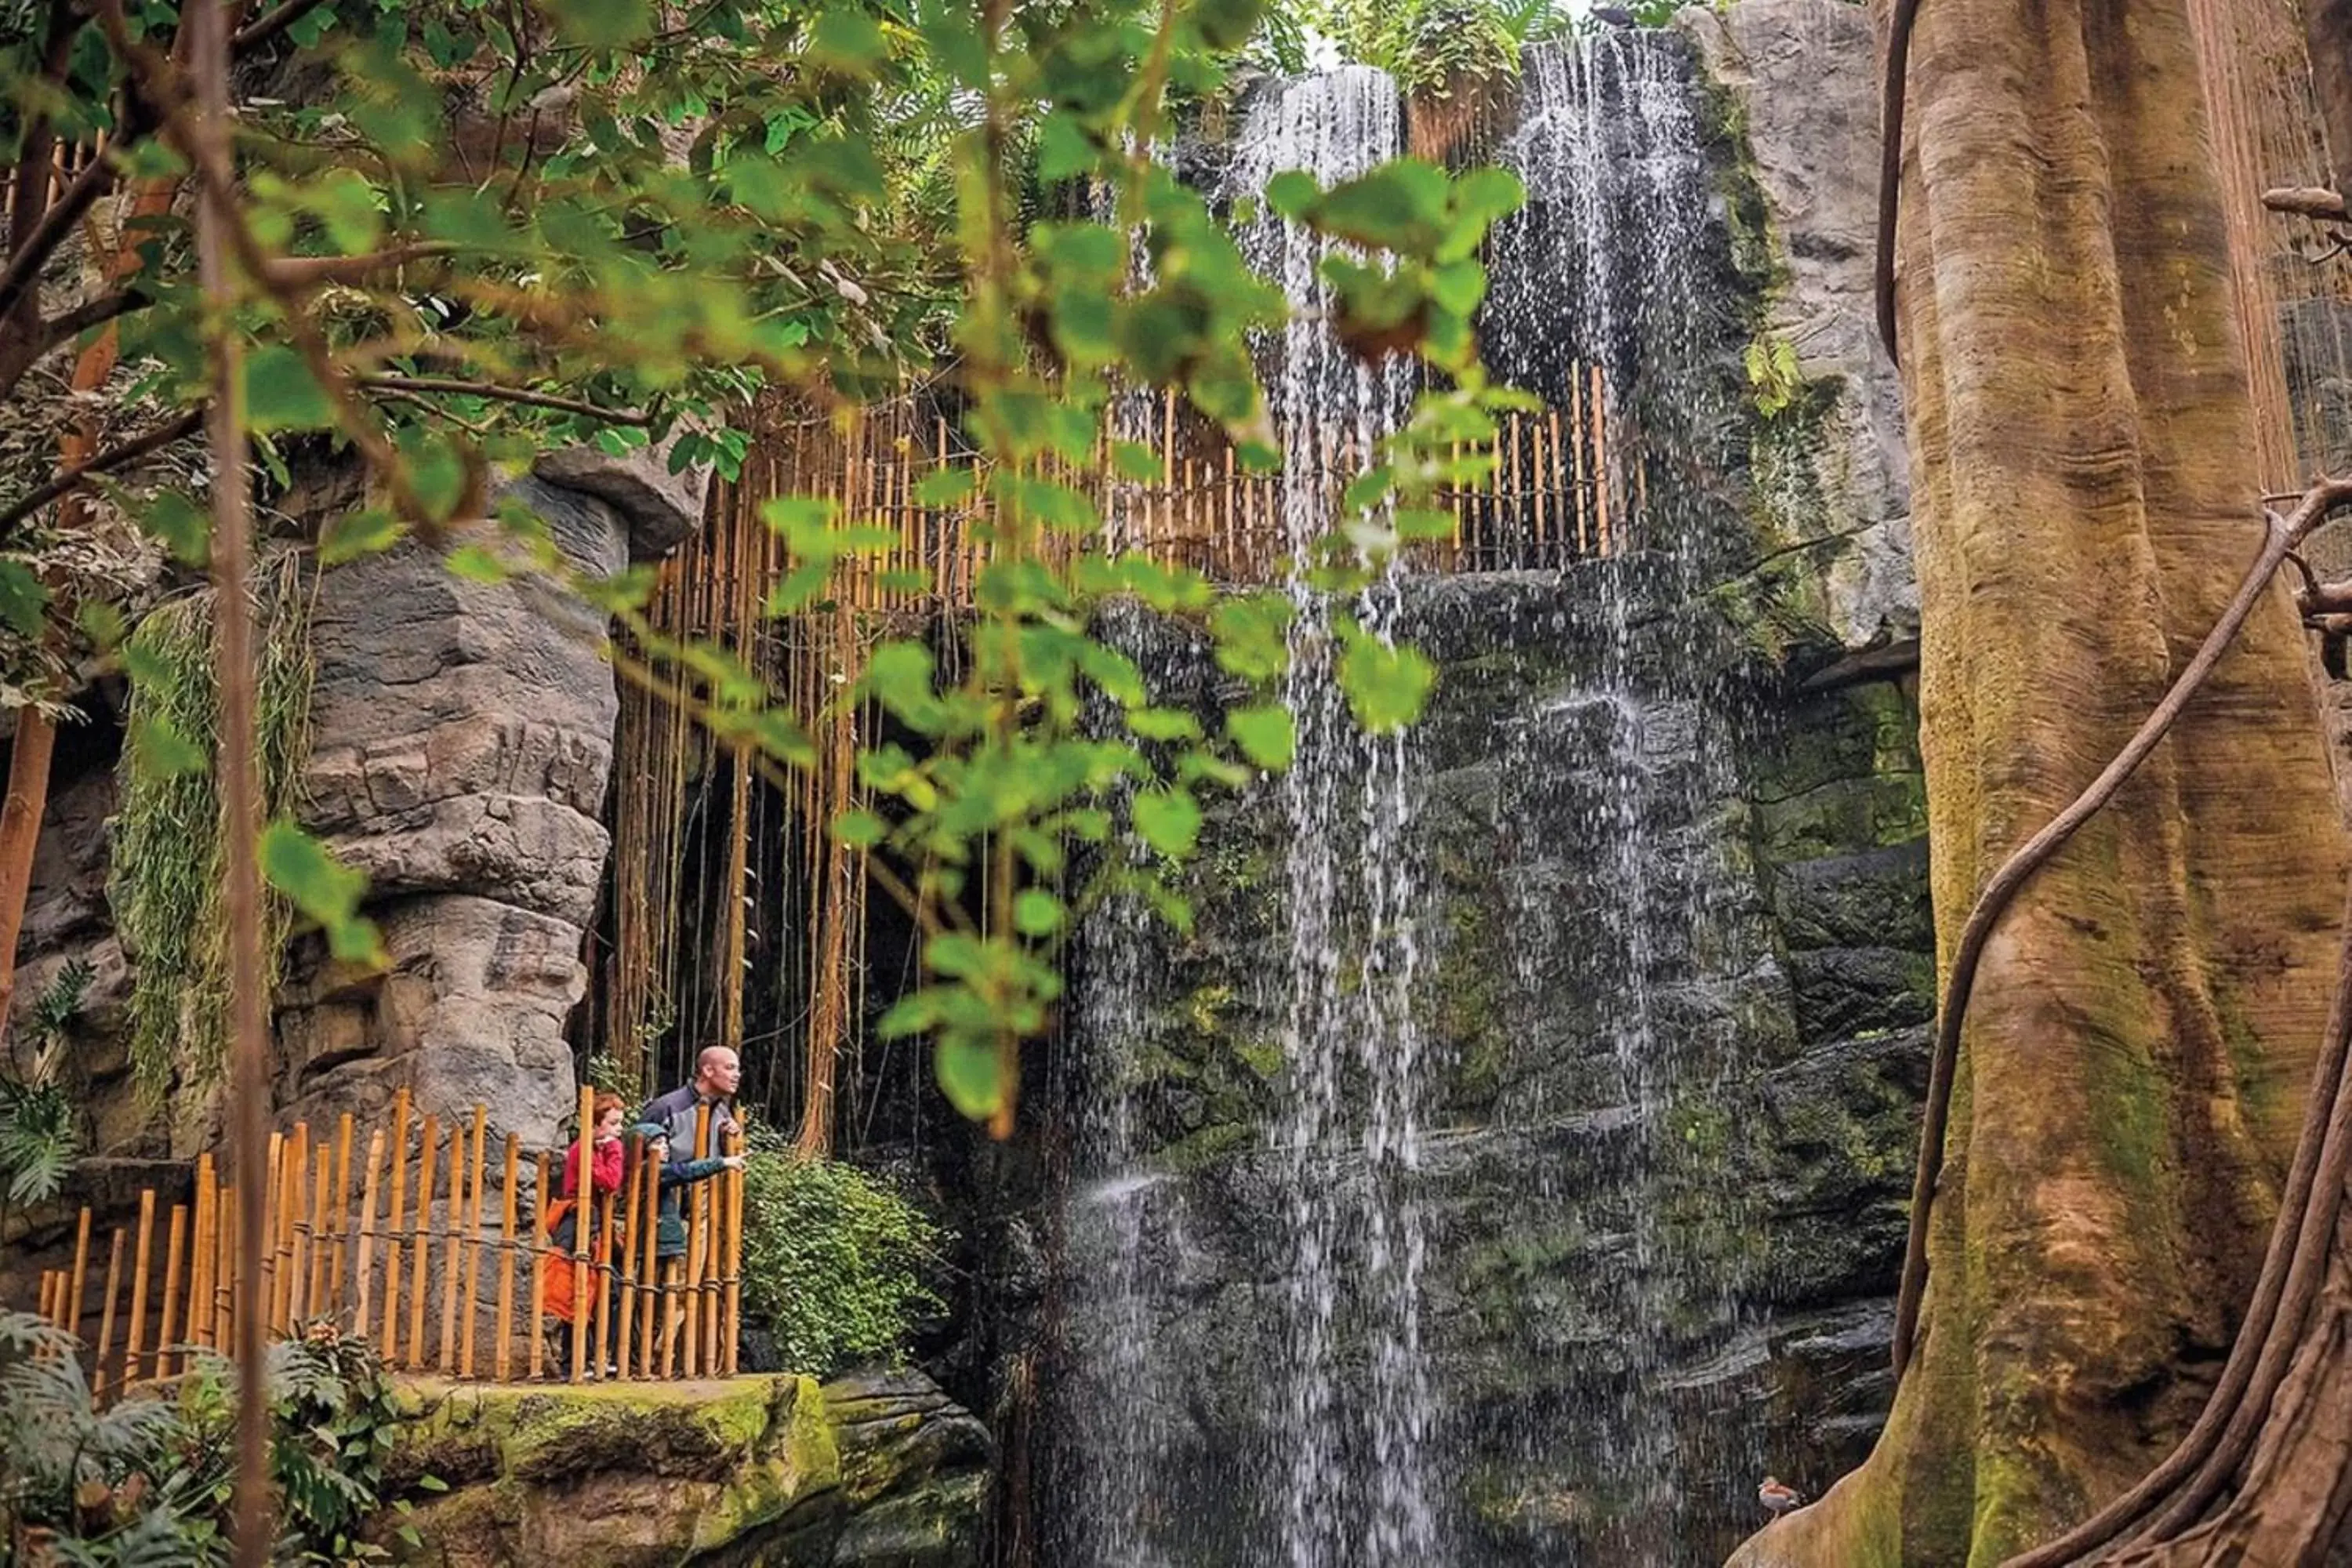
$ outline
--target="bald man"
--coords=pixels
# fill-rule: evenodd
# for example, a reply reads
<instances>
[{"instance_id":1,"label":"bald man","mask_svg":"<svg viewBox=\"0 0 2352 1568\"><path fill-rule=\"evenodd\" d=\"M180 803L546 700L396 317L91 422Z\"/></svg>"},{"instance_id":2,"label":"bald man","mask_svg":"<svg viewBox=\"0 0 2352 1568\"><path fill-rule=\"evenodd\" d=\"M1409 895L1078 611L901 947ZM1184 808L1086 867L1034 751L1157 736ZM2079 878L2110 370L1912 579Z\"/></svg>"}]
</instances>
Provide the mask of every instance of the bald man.
<instances>
[{"instance_id":1,"label":"bald man","mask_svg":"<svg viewBox=\"0 0 2352 1568\"><path fill-rule=\"evenodd\" d=\"M738 1053L724 1047L709 1047L699 1054L692 1080L646 1103L637 1121L662 1124L667 1129L674 1159L704 1157L714 1152L719 1131L739 1125L734 1102L741 1074ZM711 1106L710 1131L712 1145L698 1149L695 1137L700 1106Z\"/></svg>"}]
</instances>

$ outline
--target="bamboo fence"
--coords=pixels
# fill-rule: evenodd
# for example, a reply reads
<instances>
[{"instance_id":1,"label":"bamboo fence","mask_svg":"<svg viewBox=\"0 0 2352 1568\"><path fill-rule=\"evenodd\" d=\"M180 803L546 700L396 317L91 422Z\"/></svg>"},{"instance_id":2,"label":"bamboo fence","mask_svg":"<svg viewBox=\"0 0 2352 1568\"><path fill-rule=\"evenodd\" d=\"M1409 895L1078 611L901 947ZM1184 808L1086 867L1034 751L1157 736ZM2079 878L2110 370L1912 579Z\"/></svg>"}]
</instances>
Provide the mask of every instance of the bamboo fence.
<instances>
[{"instance_id":1,"label":"bamboo fence","mask_svg":"<svg viewBox=\"0 0 2352 1568\"><path fill-rule=\"evenodd\" d=\"M457 1380L495 1382L725 1377L736 1373L741 1305L744 1176L730 1170L683 1188L684 1257L659 1258L652 1166L631 1156L617 1191L592 1194L593 1223L573 1225L570 1247L560 1247L545 1226L550 1178L565 1152L534 1152L535 1185L525 1187L520 1138L508 1132L494 1152L487 1106L446 1124L428 1113L414 1125L406 1090L396 1096L386 1124L362 1131L349 1114L316 1135L306 1122L272 1136L265 1182L269 1199L265 1234L248 1243L236 1235L236 1184L206 1155L197 1160L192 1201L162 1206L153 1188L141 1192L135 1221L112 1226L103 1239L103 1272L92 1210L80 1209L71 1262L41 1274L37 1301L44 1320L80 1337L94 1394L102 1401L184 1373L198 1352L228 1352L248 1283L273 1340L331 1329L372 1342L393 1370ZM552 1355L547 1331L555 1280L569 1268L569 1355ZM705 1107L695 1146L710 1151L715 1136ZM582 1090L581 1126L591 1125L593 1090ZM728 1132L722 1152L740 1152L740 1137Z\"/></svg>"}]
</instances>

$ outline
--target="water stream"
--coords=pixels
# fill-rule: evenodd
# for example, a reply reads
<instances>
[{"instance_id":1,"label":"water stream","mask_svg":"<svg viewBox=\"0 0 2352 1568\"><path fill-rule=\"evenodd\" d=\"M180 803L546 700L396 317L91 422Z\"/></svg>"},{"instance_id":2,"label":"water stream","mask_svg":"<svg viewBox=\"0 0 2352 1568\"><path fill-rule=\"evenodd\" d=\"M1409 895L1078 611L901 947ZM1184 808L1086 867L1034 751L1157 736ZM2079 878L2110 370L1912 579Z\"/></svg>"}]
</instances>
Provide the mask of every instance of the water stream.
<instances>
[{"instance_id":1,"label":"water stream","mask_svg":"<svg viewBox=\"0 0 2352 1568\"><path fill-rule=\"evenodd\" d=\"M1613 33L1527 52L1522 107L1492 154L1527 181L1531 206L1496 237L1482 338L1498 372L1563 406L1600 366L1620 550L1559 574L1387 579L1339 607L1294 579L1288 701L1300 731L1294 768L1210 827L1200 934L1189 943L1120 907L1088 925L1077 1032L1088 1072L1069 1213L1068 1474L1057 1561L1110 1568L1386 1568L1528 1560L1657 1568L1695 1560L1685 1499L1742 1454L1735 1412L1704 1412L1721 1442L1696 1459L1677 1435L1693 1413L1674 1380L1737 1327L1726 1249L1688 1240L1689 1214L1737 1215L1703 1144L1720 1129L1742 979L1756 967L1721 805L1733 793L1700 647L1682 646L1671 611L1703 581L1721 498L1698 478L1735 467L1743 434L1722 370L1721 229L1685 53L1670 37ZM1318 244L1264 218L1242 233L1251 260L1306 309L1263 356L1284 458L1282 521L1294 547L1328 531L1336 486L1405 409L1411 381L1340 352L1316 318ZM1403 149L1404 107L1385 76L1349 68L1258 87L1242 107L1218 195L1242 196L1288 167L1339 180ZM1330 675L1332 616L1342 611L1373 632L1452 649L1465 685L1443 689L1429 724L1379 741L1359 732ZM1214 671L1182 631L1137 618L1116 631L1157 684L1213 701Z\"/></svg>"}]
</instances>

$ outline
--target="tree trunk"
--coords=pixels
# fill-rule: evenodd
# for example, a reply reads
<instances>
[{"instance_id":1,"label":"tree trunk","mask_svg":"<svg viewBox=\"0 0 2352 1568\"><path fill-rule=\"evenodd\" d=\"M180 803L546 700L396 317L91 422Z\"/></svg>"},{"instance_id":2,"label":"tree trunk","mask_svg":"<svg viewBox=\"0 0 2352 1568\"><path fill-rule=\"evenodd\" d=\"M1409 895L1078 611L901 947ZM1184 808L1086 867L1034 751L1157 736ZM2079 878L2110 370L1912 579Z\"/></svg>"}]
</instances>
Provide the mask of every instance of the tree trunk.
<instances>
[{"instance_id":1,"label":"tree trunk","mask_svg":"<svg viewBox=\"0 0 2352 1568\"><path fill-rule=\"evenodd\" d=\"M0 1038L5 1038L16 986L16 956L29 890L34 858L45 807L55 737L54 725L38 709L28 705L18 710L4 802L0 800Z\"/></svg>"},{"instance_id":2,"label":"tree trunk","mask_svg":"<svg viewBox=\"0 0 2352 1568\"><path fill-rule=\"evenodd\" d=\"M2305 0L2305 30L2314 87L2326 136L2329 164L2338 195L2352 200L2352 0Z\"/></svg>"},{"instance_id":3,"label":"tree trunk","mask_svg":"<svg viewBox=\"0 0 2352 1568\"><path fill-rule=\"evenodd\" d=\"M1879 1445L1863 1468L1740 1549L1741 1565L1993 1564L2084 1516L2155 1465L2198 1412L2258 1268L2333 983L2336 915L2347 858L2292 607L2274 591L2169 738L2113 802L2028 886L1993 938L1973 991L1932 1225L1922 1339ZM2221 218L2184 0L1927 0L1913 37L1900 242L1900 310L1923 619L1921 697L1936 908L1946 952L1986 876L2079 791L2124 742L2210 626L2262 541L2252 433Z\"/></svg>"}]
</instances>

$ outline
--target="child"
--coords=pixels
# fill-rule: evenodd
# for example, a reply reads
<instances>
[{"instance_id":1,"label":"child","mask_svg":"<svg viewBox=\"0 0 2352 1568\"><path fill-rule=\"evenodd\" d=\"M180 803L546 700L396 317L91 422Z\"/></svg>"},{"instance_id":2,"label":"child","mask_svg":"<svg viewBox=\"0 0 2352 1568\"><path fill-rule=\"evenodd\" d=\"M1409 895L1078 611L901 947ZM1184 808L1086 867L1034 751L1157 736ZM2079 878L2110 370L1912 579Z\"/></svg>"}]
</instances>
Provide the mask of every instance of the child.
<instances>
[{"instance_id":1,"label":"child","mask_svg":"<svg viewBox=\"0 0 2352 1568\"><path fill-rule=\"evenodd\" d=\"M643 1122L631 1130L631 1138L640 1145L639 1159L652 1163L656 1172L657 1198L655 1252L664 1300L676 1301L679 1262L689 1251L689 1235L680 1206L684 1188L728 1171L743 1169L746 1161L740 1155L670 1161L667 1129L659 1123ZM664 1313L660 1365L666 1370L671 1363L673 1350L681 1327L674 1305Z\"/></svg>"},{"instance_id":2,"label":"child","mask_svg":"<svg viewBox=\"0 0 2352 1568\"><path fill-rule=\"evenodd\" d=\"M625 1102L616 1095L604 1092L593 1100L592 1131L569 1148L546 1216L549 1242L554 1250L547 1259L541 1309L551 1323L559 1375L569 1375L576 1294L575 1259L580 1177L584 1160L589 1172L590 1251L594 1252L596 1201L619 1190L623 1173L622 1124L625 1114Z\"/></svg>"}]
</instances>

